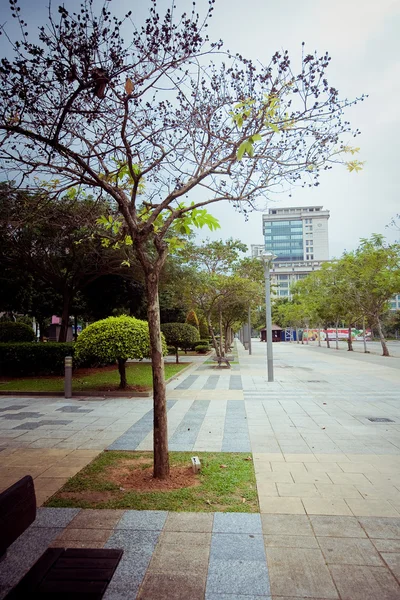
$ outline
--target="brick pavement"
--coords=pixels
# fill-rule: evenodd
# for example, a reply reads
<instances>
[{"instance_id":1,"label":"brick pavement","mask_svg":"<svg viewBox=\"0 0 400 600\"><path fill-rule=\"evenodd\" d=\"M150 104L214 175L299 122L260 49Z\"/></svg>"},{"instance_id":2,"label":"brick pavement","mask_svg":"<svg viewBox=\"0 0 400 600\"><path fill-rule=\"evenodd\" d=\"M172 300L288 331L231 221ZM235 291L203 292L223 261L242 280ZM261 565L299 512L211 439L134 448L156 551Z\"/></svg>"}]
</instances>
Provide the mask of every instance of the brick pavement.
<instances>
[{"instance_id":1,"label":"brick pavement","mask_svg":"<svg viewBox=\"0 0 400 600\"><path fill-rule=\"evenodd\" d=\"M7 560L0 565L0 579L7 574L6 586L16 581L48 545L124 546L124 558L105 597L109 599L199 598L209 600L291 599L400 600L400 385L399 359L358 356L349 360L344 352L293 344L274 344L276 382L268 384L265 375L265 344L254 343L251 358L239 344L239 363L231 370L200 363L168 384L169 434L171 449L200 451L253 451L261 515L231 514L193 514L123 511L76 511L72 509L42 509L37 523L15 544ZM0 485L10 484L28 465L34 476L40 499L44 499L103 448L152 449L152 401L123 399L82 401L74 400L4 398L0 400L0 454Z\"/></svg>"}]
</instances>

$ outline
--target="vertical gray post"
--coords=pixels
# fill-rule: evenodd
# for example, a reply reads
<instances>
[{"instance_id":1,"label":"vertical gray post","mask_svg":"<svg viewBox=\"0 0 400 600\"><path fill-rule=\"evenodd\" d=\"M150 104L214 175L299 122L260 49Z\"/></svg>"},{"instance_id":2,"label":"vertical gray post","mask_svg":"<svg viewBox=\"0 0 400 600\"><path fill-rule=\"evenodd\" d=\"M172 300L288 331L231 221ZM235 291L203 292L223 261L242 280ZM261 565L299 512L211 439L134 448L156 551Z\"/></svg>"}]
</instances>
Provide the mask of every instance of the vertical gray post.
<instances>
[{"instance_id":1,"label":"vertical gray post","mask_svg":"<svg viewBox=\"0 0 400 600\"><path fill-rule=\"evenodd\" d=\"M274 382L273 363L272 331L271 301L270 284L270 262L265 260L265 284L266 306L266 330L267 352L267 360L268 382Z\"/></svg>"},{"instance_id":2,"label":"vertical gray post","mask_svg":"<svg viewBox=\"0 0 400 600\"><path fill-rule=\"evenodd\" d=\"M65 364L65 368L64 391L64 397L67 398L72 398L72 357L70 356L66 356L64 366Z\"/></svg>"},{"instance_id":3,"label":"vertical gray post","mask_svg":"<svg viewBox=\"0 0 400 600\"><path fill-rule=\"evenodd\" d=\"M249 304L248 313L248 325L249 337L249 341L248 345L249 355L253 354L252 353L251 338L251 308Z\"/></svg>"}]
</instances>

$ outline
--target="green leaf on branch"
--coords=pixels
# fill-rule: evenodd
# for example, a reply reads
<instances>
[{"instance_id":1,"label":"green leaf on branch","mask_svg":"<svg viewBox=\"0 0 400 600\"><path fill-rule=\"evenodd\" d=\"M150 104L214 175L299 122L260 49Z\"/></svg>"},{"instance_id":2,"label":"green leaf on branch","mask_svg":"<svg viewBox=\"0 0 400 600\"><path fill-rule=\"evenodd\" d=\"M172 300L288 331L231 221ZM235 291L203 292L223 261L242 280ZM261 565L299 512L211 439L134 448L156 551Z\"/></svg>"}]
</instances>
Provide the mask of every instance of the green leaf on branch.
<instances>
[{"instance_id":1,"label":"green leaf on branch","mask_svg":"<svg viewBox=\"0 0 400 600\"><path fill-rule=\"evenodd\" d=\"M354 160L356 161L351 161L346 163L347 168L349 172L354 172L352 171L358 172L362 170L363 170L363 166L365 163L365 161L360 161Z\"/></svg>"}]
</instances>

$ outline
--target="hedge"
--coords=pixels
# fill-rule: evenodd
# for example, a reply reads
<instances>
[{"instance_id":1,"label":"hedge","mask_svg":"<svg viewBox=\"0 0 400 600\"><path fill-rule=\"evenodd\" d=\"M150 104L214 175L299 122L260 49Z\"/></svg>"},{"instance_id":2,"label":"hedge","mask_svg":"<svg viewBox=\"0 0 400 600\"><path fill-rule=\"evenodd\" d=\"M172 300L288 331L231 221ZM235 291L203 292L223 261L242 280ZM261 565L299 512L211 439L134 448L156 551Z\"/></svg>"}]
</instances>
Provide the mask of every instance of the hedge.
<instances>
[{"instance_id":1,"label":"hedge","mask_svg":"<svg viewBox=\"0 0 400 600\"><path fill-rule=\"evenodd\" d=\"M0 343L21 342L31 342L35 341L35 334L32 327L20 322L6 321L0 323Z\"/></svg>"},{"instance_id":2,"label":"hedge","mask_svg":"<svg viewBox=\"0 0 400 600\"><path fill-rule=\"evenodd\" d=\"M0 343L0 375L13 377L43 375L63 375L64 371L64 360L66 356L73 356L74 352L74 343L28 343Z\"/></svg>"},{"instance_id":3,"label":"hedge","mask_svg":"<svg viewBox=\"0 0 400 600\"><path fill-rule=\"evenodd\" d=\"M202 345L200 344L196 346L196 352L200 354L205 354L210 351L210 346L208 345Z\"/></svg>"}]
</instances>

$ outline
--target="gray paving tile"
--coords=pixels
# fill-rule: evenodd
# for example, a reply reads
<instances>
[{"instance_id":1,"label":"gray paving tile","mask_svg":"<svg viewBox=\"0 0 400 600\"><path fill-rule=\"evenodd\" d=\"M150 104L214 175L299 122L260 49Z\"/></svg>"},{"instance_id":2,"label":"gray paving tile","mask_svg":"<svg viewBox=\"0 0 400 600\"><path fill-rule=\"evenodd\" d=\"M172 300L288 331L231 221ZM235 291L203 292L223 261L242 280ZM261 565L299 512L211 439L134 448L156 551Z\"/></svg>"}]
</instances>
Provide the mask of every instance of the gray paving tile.
<instances>
[{"instance_id":1,"label":"gray paving tile","mask_svg":"<svg viewBox=\"0 0 400 600\"><path fill-rule=\"evenodd\" d=\"M330 516L310 515L310 520L316 536L346 537L365 538L366 534L357 519L357 518L349 516Z\"/></svg>"},{"instance_id":2,"label":"gray paving tile","mask_svg":"<svg viewBox=\"0 0 400 600\"><path fill-rule=\"evenodd\" d=\"M400 552L391 552L389 553L382 553L382 557L389 567L395 577L400 581Z\"/></svg>"},{"instance_id":3,"label":"gray paving tile","mask_svg":"<svg viewBox=\"0 0 400 600\"><path fill-rule=\"evenodd\" d=\"M204 600L205 581L201 578L197 577L189 577L185 574L177 573L152 573L147 573L146 578L138 596L138 600Z\"/></svg>"},{"instance_id":4,"label":"gray paving tile","mask_svg":"<svg viewBox=\"0 0 400 600\"><path fill-rule=\"evenodd\" d=\"M56 409L57 412L70 413L80 413L80 414L93 412L93 409L85 409L78 406L72 405L68 405L60 408Z\"/></svg>"},{"instance_id":5,"label":"gray paving tile","mask_svg":"<svg viewBox=\"0 0 400 600\"><path fill-rule=\"evenodd\" d=\"M169 512L164 528L164 532L172 531L175 532L210 532L212 531L214 515L209 513L193 513L187 512L181 513L173 512Z\"/></svg>"},{"instance_id":6,"label":"gray paving tile","mask_svg":"<svg viewBox=\"0 0 400 600\"><path fill-rule=\"evenodd\" d=\"M342 600L398 600L400 597L400 587L386 567L357 566L351 565L332 565L330 569L336 585L339 591Z\"/></svg>"},{"instance_id":7,"label":"gray paving tile","mask_svg":"<svg viewBox=\"0 0 400 600\"><path fill-rule=\"evenodd\" d=\"M224 426L224 434L221 451L232 452L250 452L251 450L246 411L244 401L240 400L228 400L226 410Z\"/></svg>"},{"instance_id":8,"label":"gray paving tile","mask_svg":"<svg viewBox=\"0 0 400 600\"><path fill-rule=\"evenodd\" d=\"M195 382L198 378L200 376L196 375L189 375L174 389L179 390L186 390L190 388Z\"/></svg>"},{"instance_id":9,"label":"gray paving tile","mask_svg":"<svg viewBox=\"0 0 400 600\"><path fill-rule=\"evenodd\" d=\"M267 547L266 552L272 593L273 597L278 596L295 596L311 598L321 598L338 599L338 595L330 574L321 551L316 549Z\"/></svg>"},{"instance_id":10,"label":"gray paving tile","mask_svg":"<svg viewBox=\"0 0 400 600\"><path fill-rule=\"evenodd\" d=\"M317 538L322 551L325 557L327 564L369 565L376 566L383 566L382 560L370 540L357 538L345 538L324 537Z\"/></svg>"},{"instance_id":11,"label":"gray paving tile","mask_svg":"<svg viewBox=\"0 0 400 600\"><path fill-rule=\"evenodd\" d=\"M8 420L23 420L29 418L39 418L45 415L41 414L43 413L35 412L19 412L21 413L9 414L4 414L0 416L1 419Z\"/></svg>"},{"instance_id":12,"label":"gray paving tile","mask_svg":"<svg viewBox=\"0 0 400 600\"><path fill-rule=\"evenodd\" d=\"M67 425L73 422L70 420L41 420L38 424L39 426L43 426L56 425L54 426L63 425Z\"/></svg>"},{"instance_id":13,"label":"gray paving tile","mask_svg":"<svg viewBox=\"0 0 400 600\"><path fill-rule=\"evenodd\" d=\"M255 595L231 594L222 594L206 593L205 600L272 600L271 596L260 595L254 596ZM296 600L295 598L290 600ZM276 600L281 600L280 598ZM296 599L299 600L301 599Z\"/></svg>"},{"instance_id":14,"label":"gray paving tile","mask_svg":"<svg viewBox=\"0 0 400 600\"><path fill-rule=\"evenodd\" d=\"M135 450L137 447L143 440L153 429L153 411L152 409L147 412L133 425L110 445L107 449L110 450ZM167 401L167 410L170 410L174 405L176 401Z\"/></svg>"},{"instance_id":15,"label":"gray paving tile","mask_svg":"<svg viewBox=\"0 0 400 600\"><path fill-rule=\"evenodd\" d=\"M258 534L262 534L261 519L259 514L239 513L215 513L214 516L213 533L244 533L257 535Z\"/></svg>"},{"instance_id":16,"label":"gray paving tile","mask_svg":"<svg viewBox=\"0 0 400 600\"><path fill-rule=\"evenodd\" d=\"M51 528L58 527L65 528L72 520L82 509L76 508L44 508L37 508L37 514L35 522L30 527Z\"/></svg>"},{"instance_id":17,"label":"gray paving tile","mask_svg":"<svg viewBox=\"0 0 400 600\"><path fill-rule=\"evenodd\" d=\"M155 511L145 510L143 511L127 510L121 518L116 527L116 529L129 530L143 530L151 532L154 531L161 531L165 523L167 516L167 511Z\"/></svg>"},{"instance_id":18,"label":"gray paving tile","mask_svg":"<svg viewBox=\"0 0 400 600\"><path fill-rule=\"evenodd\" d=\"M0 598L3 598L18 582L33 565L57 536L62 532L62 528L34 528L30 527L9 547L6 557L0 564Z\"/></svg>"},{"instance_id":19,"label":"gray paving tile","mask_svg":"<svg viewBox=\"0 0 400 600\"><path fill-rule=\"evenodd\" d=\"M28 431L37 429L41 425L37 422L26 422L24 423L19 425L13 428L13 430L26 430Z\"/></svg>"},{"instance_id":20,"label":"gray paving tile","mask_svg":"<svg viewBox=\"0 0 400 600\"><path fill-rule=\"evenodd\" d=\"M369 537L373 538L396 539L400 539L400 518L382 517L360 517L359 521Z\"/></svg>"},{"instance_id":21,"label":"gray paving tile","mask_svg":"<svg viewBox=\"0 0 400 600\"><path fill-rule=\"evenodd\" d=\"M125 593L125 598L129 598L130 594L134 592L136 598L136 593L143 580L159 538L160 531L142 531L135 529L115 529L105 545L106 548L119 548L124 550L123 556L111 581L107 590L107 598L110 600L121 597Z\"/></svg>"},{"instance_id":22,"label":"gray paving tile","mask_svg":"<svg viewBox=\"0 0 400 600\"><path fill-rule=\"evenodd\" d=\"M171 451L182 450L192 450L198 436L209 406L210 402L209 400L195 400L192 404L172 436L169 441L169 448Z\"/></svg>"},{"instance_id":23,"label":"gray paving tile","mask_svg":"<svg viewBox=\"0 0 400 600\"><path fill-rule=\"evenodd\" d=\"M229 389L232 390L242 390L243 388L242 383L242 379L240 375L231 375L230 378L229 385Z\"/></svg>"},{"instance_id":24,"label":"gray paving tile","mask_svg":"<svg viewBox=\"0 0 400 600\"><path fill-rule=\"evenodd\" d=\"M260 562L255 562L243 560L219 560L210 562L207 580L206 592L206 596L213 594L222 594L264 596L270 596L270 590L267 565Z\"/></svg>"},{"instance_id":25,"label":"gray paving tile","mask_svg":"<svg viewBox=\"0 0 400 600\"><path fill-rule=\"evenodd\" d=\"M262 514L261 517L263 533L266 535L276 535L299 536L313 536L313 531L309 519L307 515L296 515L274 514Z\"/></svg>"},{"instance_id":26,"label":"gray paving tile","mask_svg":"<svg viewBox=\"0 0 400 600\"><path fill-rule=\"evenodd\" d=\"M29 405L11 405L9 406L0 408L0 412L3 412L15 410L20 410L27 407Z\"/></svg>"},{"instance_id":27,"label":"gray paving tile","mask_svg":"<svg viewBox=\"0 0 400 600\"><path fill-rule=\"evenodd\" d=\"M103 600L136 600L138 590L139 590L140 583L133 583L122 585L116 585L112 580L107 589L103 597Z\"/></svg>"},{"instance_id":28,"label":"gray paving tile","mask_svg":"<svg viewBox=\"0 0 400 600\"><path fill-rule=\"evenodd\" d=\"M209 376L206 383L203 387L203 390L215 390L219 380L219 376L215 375L211 375L213 376Z\"/></svg>"},{"instance_id":29,"label":"gray paving tile","mask_svg":"<svg viewBox=\"0 0 400 600\"><path fill-rule=\"evenodd\" d=\"M212 539L210 557L210 561L221 560L238 560L257 561L265 562L266 559L265 554L263 539L261 535L247 534L236 534L214 533Z\"/></svg>"}]
</instances>

